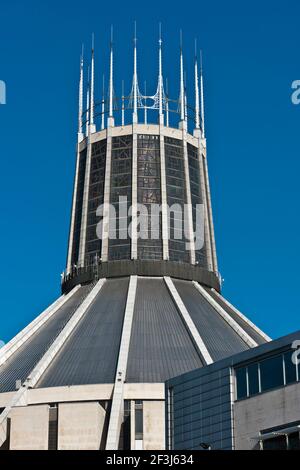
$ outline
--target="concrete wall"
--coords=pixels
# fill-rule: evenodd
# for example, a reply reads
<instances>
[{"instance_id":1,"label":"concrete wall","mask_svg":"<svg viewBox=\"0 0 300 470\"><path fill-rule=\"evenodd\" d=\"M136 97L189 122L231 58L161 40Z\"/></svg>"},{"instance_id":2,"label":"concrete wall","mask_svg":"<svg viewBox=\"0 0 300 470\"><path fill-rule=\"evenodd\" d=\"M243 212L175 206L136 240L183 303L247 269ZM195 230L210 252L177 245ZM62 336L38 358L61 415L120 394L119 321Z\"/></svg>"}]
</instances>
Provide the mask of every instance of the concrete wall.
<instances>
[{"instance_id":1,"label":"concrete wall","mask_svg":"<svg viewBox=\"0 0 300 470\"><path fill-rule=\"evenodd\" d=\"M235 450L242 450L253 449L258 447L258 441L250 439L259 434L260 431L266 429L300 420L300 384L298 383L252 397L251 398L235 402L234 407L234 420Z\"/></svg>"},{"instance_id":2,"label":"concrete wall","mask_svg":"<svg viewBox=\"0 0 300 470\"><path fill-rule=\"evenodd\" d=\"M182 130L175 128L150 124L145 125L141 123L135 125L135 131L139 134L155 134L159 135L159 133L165 136L180 139L182 138ZM121 126L116 126L111 129L112 137L132 134L132 125L127 125L123 127ZM107 138L107 129L91 134L91 142L93 143L103 139ZM198 139L190 134L187 134L187 141L196 147L199 145ZM82 151L86 146L86 139L79 144L79 150Z\"/></svg>"},{"instance_id":3,"label":"concrete wall","mask_svg":"<svg viewBox=\"0 0 300 470\"><path fill-rule=\"evenodd\" d=\"M86 402L82 403L67 403L59 404L58 415L58 450L99 450L102 436L106 413L99 403L95 402Z\"/></svg>"},{"instance_id":4,"label":"concrete wall","mask_svg":"<svg viewBox=\"0 0 300 470\"><path fill-rule=\"evenodd\" d=\"M143 401L143 450L165 450L165 405L164 401Z\"/></svg>"},{"instance_id":5,"label":"concrete wall","mask_svg":"<svg viewBox=\"0 0 300 470\"><path fill-rule=\"evenodd\" d=\"M13 408L10 415L11 419L10 444L10 450L48 450L49 416L49 405L36 405L38 406L20 407Z\"/></svg>"}]
</instances>

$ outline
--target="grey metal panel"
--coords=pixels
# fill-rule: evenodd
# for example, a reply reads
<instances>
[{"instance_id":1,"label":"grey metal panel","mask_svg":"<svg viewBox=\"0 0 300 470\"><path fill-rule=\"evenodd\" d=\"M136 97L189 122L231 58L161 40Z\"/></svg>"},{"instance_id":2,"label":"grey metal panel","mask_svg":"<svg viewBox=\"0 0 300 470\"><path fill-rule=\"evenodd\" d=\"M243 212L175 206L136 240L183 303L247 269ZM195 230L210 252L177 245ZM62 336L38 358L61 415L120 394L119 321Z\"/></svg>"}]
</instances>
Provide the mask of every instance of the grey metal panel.
<instances>
[{"instance_id":1,"label":"grey metal panel","mask_svg":"<svg viewBox=\"0 0 300 470\"><path fill-rule=\"evenodd\" d=\"M101 262L95 271L95 266L86 267L82 268L78 268L69 274L62 285L62 291L67 292L76 285L91 282L95 279L95 275L101 278L111 278L128 276L132 275L145 276L168 276L180 279L198 281L201 285L205 285L213 288L219 291L220 287L218 276L214 273L198 266L181 262L156 260L152 261L146 260L116 260L118 261Z\"/></svg>"},{"instance_id":2,"label":"grey metal panel","mask_svg":"<svg viewBox=\"0 0 300 470\"><path fill-rule=\"evenodd\" d=\"M128 361L126 382L163 382L167 379L190 370L202 367L202 362L182 320L171 298L163 279L138 279L136 298Z\"/></svg>"},{"instance_id":3,"label":"grey metal panel","mask_svg":"<svg viewBox=\"0 0 300 470\"><path fill-rule=\"evenodd\" d=\"M114 383L124 315L128 288L128 278L107 280L99 293L74 331L42 378L38 385L40 388L57 386L108 383Z\"/></svg>"},{"instance_id":4,"label":"grey metal panel","mask_svg":"<svg viewBox=\"0 0 300 470\"><path fill-rule=\"evenodd\" d=\"M257 332L244 320L233 310L217 295L210 289L206 288L207 291L218 304L242 327L247 334L255 340L258 344L258 345L266 343L266 340Z\"/></svg>"},{"instance_id":5,"label":"grey metal panel","mask_svg":"<svg viewBox=\"0 0 300 470\"><path fill-rule=\"evenodd\" d=\"M24 381L60 332L71 317L74 312L81 303L90 289L90 286L84 286L74 293L72 297L39 329L0 367L0 392L12 391L16 389L16 380Z\"/></svg>"},{"instance_id":6,"label":"grey metal panel","mask_svg":"<svg viewBox=\"0 0 300 470\"><path fill-rule=\"evenodd\" d=\"M171 400L169 393L166 394L167 398L166 409L168 415L171 406L173 420L171 423L173 449L199 449L201 442L209 443L213 449L219 449L232 448L232 413L230 395L230 375L227 368L209 372L210 367L206 367L193 373L187 374L181 377L181 382L172 385ZM167 426L167 434L171 431ZM196 377L201 377L200 382ZM167 418L171 418L170 414Z\"/></svg>"},{"instance_id":7,"label":"grey metal panel","mask_svg":"<svg viewBox=\"0 0 300 470\"><path fill-rule=\"evenodd\" d=\"M197 290L190 281L174 280L174 284L180 295L192 319L210 354L215 361L239 352L246 350L248 347L241 337L228 324L215 310Z\"/></svg>"}]
</instances>

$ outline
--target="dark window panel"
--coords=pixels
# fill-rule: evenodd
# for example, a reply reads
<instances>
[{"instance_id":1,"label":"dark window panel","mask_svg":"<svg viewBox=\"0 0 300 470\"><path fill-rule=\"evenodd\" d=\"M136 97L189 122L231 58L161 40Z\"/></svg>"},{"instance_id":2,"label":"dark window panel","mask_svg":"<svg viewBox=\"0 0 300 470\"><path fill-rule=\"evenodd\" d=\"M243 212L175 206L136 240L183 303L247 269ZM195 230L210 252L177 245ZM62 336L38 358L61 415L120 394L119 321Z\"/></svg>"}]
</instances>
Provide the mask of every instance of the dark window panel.
<instances>
[{"instance_id":1,"label":"dark window panel","mask_svg":"<svg viewBox=\"0 0 300 470\"><path fill-rule=\"evenodd\" d=\"M266 391L278 387L283 386L284 382L283 377L283 359L282 354L278 356L272 357L263 361L262 360L260 364L261 382L261 390Z\"/></svg>"},{"instance_id":2,"label":"dark window panel","mask_svg":"<svg viewBox=\"0 0 300 470\"><path fill-rule=\"evenodd\" d=\"M78 174L77 193L75 207L74 229L73 240L72 264L76 264L78 261L79 252L80 236L81 227L82 207L84 187L85 175L86 160L87 152L85 148L80 154L79 159Z\"/></svg>"},{"instance_id":3,"label":"dark window panel","mask_svg":"<svg viewBox=\"0 0 300 470\"><path fill-rule=\"evenodd\" d=\"M112 138L112 156L111 179L111 185L110 202L115 206L116 224L116 240L109 239L109 259L113 260L122 259L130 259L131 251L131 240L128 234L128 228L132 218L128 216L128 207L130 207L132 198L132 138L131 134L126 136L116 137ZM127 204L122 203L121 211L119 200L121 196L127 198ZM125 210L125 217L119 218L123 213Z\"/></svg>"},{"instance_id":4,"label":"dark window panel","mask_svg":"<svg viewBox=\"0 0 300 470\"><path fill-rule=\"evenodd\" d=\"M237 399L241 399L247 397L248 393L247 392L247 371L246 367L244 367L236 370L236 381L237 395Z\"/></svg>"},{"instance_id":5,"label":"dark window panel","mask_svg":"<svg viewBox=\"0 0 300 470\"><path fill-rule=\"evenodd\" d=\"M161 225L161 214L159 214L159 220L158 227L160 240L152 239L153 234L151 231L151 204L161 204L161 191L160 168L159 136L147 135L138 135L137 149L137 168L138 183L137 202L146 205L148 217L147 223L148 231L142 231L143 226L138 226L138 232L139 236L137 242L139 259L162 259Z\"/></svg>"},{"instance_id":6,"label":"dark window panel","mask_svg":"<svg viewBox=\"0 0 300 470\"><path fill-rule=\"evenodd\" d=\"M284 354L285 378L286 378L286 384L292 383L296 381L296 366L293 362L292 360L292 356L294 351L289 351Z\"/></svg>"},{"instance_id":7,"label":"dark window panel","mask_svg":"<svg viewBox=\"0 0 300 470\"><path fill-rule=\"evenodd\" d=\"M263 441L263 449L266 450L286 450L287 448L287 444L286 437L284 436L278 436L271 439L266 439L268 440Z\"/></svg>"},{"instance_id":8,"label":"dark window panel","mask_svg":"<svg viewBox=\"0 0 300 470\"><path fill-rule=\"evenodd\" d=\"M252 364L248 366L248 374L249 392L249 396L259 393L259 383L258 368L258 364L256 363L257 364Z\"/></svg>"},{"instance_id":9,"label":"dark window panel","mask_svg":"<svg viewBox=\"0 0 300 470\"><path fill-rule=\"evenodd\" d=\"M103 205L104 195L105 166L106 164L106 146L107 144L106 139L92 144L91 157L90 178L90 182L88 200L87 228L86 237L86 262L92 264L96 258L101 256L101 248L102 244L96 233L97 224L101 221L101 216L96 216L96 210L102 203Z\"/></svg>"},{"instance_id":10,"label":"dark window panel","mask_svg":"<svg viewBox=\"0 0 300 470\"><path fill-rule=\"evenodd\" d=\"M187 144L188 153L189 171L190 183L191 197L193 209L193 227L194 231L196 230L197 214L196 209L196 205L203 203L202 193L202 189L200 183L200 172L198 156L198 149L190 144ZM196 260L201 267L207 268L207 259L206 246L206 242L204 239L204 246L200 249L196 251Z\"/></svg>"},{"instance_id":11,"label":"dark window panel","mask_svg":"<svg viewBox=\"0 0 300 470\"><path fill-rule=\"evenodd\" d=\"M291 433L288 437L288 449L291 450L300 450L300 443L299 436L299 432L294 432L296 433Z\"/></svg>"}]
</instances>

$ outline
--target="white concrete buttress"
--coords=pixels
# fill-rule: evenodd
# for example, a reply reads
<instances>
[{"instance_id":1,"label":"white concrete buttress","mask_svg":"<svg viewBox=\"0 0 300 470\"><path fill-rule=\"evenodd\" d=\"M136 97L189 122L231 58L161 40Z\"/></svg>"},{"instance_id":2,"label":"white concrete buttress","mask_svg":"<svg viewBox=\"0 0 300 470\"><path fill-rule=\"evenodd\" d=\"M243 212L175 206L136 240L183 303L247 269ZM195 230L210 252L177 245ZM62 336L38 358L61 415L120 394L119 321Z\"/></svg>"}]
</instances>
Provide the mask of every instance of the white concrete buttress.
<instances>
[{"instance_id":1,"label":"white concrete buttress","mask_svg":"<svg viewBox=\"0 0 300 470\"><path fill-rule=\"evenodd\" d=\"M126 306L123 324L118 361L116 372L115 383L112 401L111 411L106 444L106 450L117 450L118 448L120 435L121 425L123 421L124 411L124 383L126 379L126 374L130 341L134 310L137 285L137 276L131 276L128 290Z\"/></svg>"},{"instance_id":2,"label":"white concrete buttress","mask_svg":"<svg viewBox=\"0 0 300 470\"><path fill-rule=\"evenodd\" d=\"M164 280L179 312L185 325L192 340L199 352L202 359L206 365L212 364L213 360L206 347L196 327L185 306L171 278L165 276Z\"/></svg>"}]
</instances>

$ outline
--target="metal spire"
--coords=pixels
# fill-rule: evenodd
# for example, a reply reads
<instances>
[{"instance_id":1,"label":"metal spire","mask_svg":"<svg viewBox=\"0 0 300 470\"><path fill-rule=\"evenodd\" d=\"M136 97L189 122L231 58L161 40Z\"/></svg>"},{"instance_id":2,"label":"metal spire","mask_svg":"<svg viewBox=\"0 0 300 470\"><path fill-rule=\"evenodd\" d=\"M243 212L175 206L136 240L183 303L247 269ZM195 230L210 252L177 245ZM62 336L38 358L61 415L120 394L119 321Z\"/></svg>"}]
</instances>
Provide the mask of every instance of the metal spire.
<instances>
[{"instance_id":1,"label":"metal spire","mask_svg":"<svg viewBox=\"0 0 300 470\"><path fill-rule=\"evenodd\" d=\"M187 85L186 72L184 72L184 112L186 122L188 118L187 107L187 87L186 89Z\"/></svg>"},{"instance_id":2,"label":"metal spire","mask_svg":"<svg viewBox=\"0 0 300 470\"><path fill-rule=\"evenodd\" d=\"M197 41L195 38L195 129L198 131L200 128L200 112L199 93L199 88L198 71L197 52Z\"/></svg>"},{"instance_id":3,"label":"metal spire","mask_svg":"<svg viewBox=\"0 0 300 470\"><path fill-rule=\"evenodd\" d=\"M88 65L88 71L87 88L86 107L86 136L88 136L89 131L90 113L90 68Z\"/></svg>"},{"instance_id":4,"label":"metal spire","mask_svg":"<svg viewBox=\"0 0 300 470\"><path fill-rule=\"evenodd\" d=\"M147 125L147 100L146 102L147 98L147 94L146 81L144 83L144 96L145 94L144 98L145 102L144 107L144 124Z\"/></svg>"},{"instance_id":5,"label":"metal spire","mask_svg":"<svg viewBox=\"0 0 300 470\"><path fill-rule=\"evenodd\" d=\"M113 110L113 26L111 26L111 31L110 52L110 68L109 89L109 108L108 123L108 127L113 127L114 125Z\"/></svg>"},{"instance_id":6,"label":"metal spire","mask_svg":"<svg viewBox=\"0 0 300 470\"><path fill-rule=\"evenodd\" d=\"M124 126L125 120L125 109L124 92L124 80L122 80L122 110L121 125Z\"/></svg>"},{"instance_id":7,"label":"metal spire","mask_svg":"<svg viewBox=\"0 0 300 470\"><path fill-rule=\"evenodd\" d=\"M158 84L159 104L159 124L162 125L164 124L163 107L163 86L162 65L162 42L161 27L161 23L159 23L159 71Z\"/></svg>"},{"instance_id":8,"label":"metal spire","mask_svg":"<svg viewBox=\"0 0 300 470\"><path fill-rule=\"evenodd\" d=\"M82 127L82 123L83 103L83 45L82 47L82 51L80 61L80 70L79 89L79 100L78 119L78 142L82 141L83 137Z\"/></svg>"},{"instance_id":9,"label":"metal spire","mask_svg":"<svg viewBox=\"0 0 300 470\"><path fill-rule=\"evenodd\" d=\"M182 42L182 31L180 31L180 117L182 122L185 121L185 108L184 89L184 80L183 61Z\"/></svg>"},{"instance_id":10,"label":"metal spire","mask_svg":"<svg viewBox=\"0 0 300 470\"><path fill-rule=\"evenodd\" d=\"M91 73L90 92L90 122L91 132L95 132L96 130L94 122L94 32L92 35L92 42L91 69Z\"/></svg>"},{"instance_id":11,"label":"metal spire","mask_svg":"<svg viewBox=\"0 0 300 470\"><path fill-rule=\"evenodd\" d=\"M133 84L133 122L134 124L138 122L137 104L138 96L138 89L137 68L137 48L136 27L136 22L134 22L134 63Z\"/></svg>"},{"instance_id":12,"label":"metal spire","mask_svg":"<svg viewBox=\"0 0 300 470\"><path fill-rule=\"evenodd\" d=\"M105 77L103 73L102 88L102 101L101 118L101 130L104 130L104 124L105 106Z\"/></svg>"},{"instance_id":13,"label":"metal spire","mask_svg":"<svg viewBox=\"0 0 300 470\"><path fill-rule=\"evenodd\" d=\"M169 92L168 83L168 79L166 79L166 126L169 127Z\"/></svg>"},{"instance_id":14,"label":"metal spire","mask_svg":"<svg viewBox=\"0 0 300 470\"><path fill-rule=\"evenodd\" d=\"M203 78L203 74L202 55L202 49L200 52L200 83L201 103L201 122L202 134L202 138L205 139L205 122L204 107L204 103Z\"/></svg>"}]
</instances>

